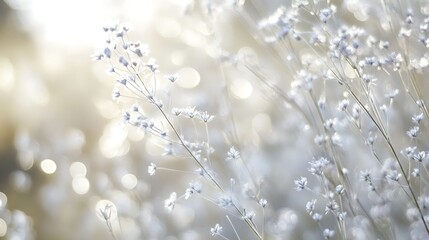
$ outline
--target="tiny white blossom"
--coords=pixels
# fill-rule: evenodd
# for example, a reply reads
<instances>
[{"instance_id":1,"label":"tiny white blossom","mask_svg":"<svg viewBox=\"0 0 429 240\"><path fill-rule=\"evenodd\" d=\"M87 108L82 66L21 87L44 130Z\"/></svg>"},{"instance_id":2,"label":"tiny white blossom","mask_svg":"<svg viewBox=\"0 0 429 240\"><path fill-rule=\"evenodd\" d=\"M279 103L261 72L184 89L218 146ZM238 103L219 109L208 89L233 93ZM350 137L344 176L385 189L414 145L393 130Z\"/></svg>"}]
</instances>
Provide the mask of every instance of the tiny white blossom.
<instances>
[{"instance_id":1,"label":"tiny white blossom","mask_svg":"<svg viewBox=\"0 0 429 240\"><path fill-rule=\"evenodd\" d=\"M176 192L172 192L169 197L169 198L164 201L164 205L166 209L170 212L173 210L177 199L177 195Z\"/></svg>"},{"instance_id":2,"label":"tiny white blossom","mask_svg":"<svg viewBox=\"0 0 429 240\"><path fill-rule=\"evenodd\" d=\"M307 178L303 177L302 176L299 180L295 180L294 182L296 186L295 189L298 191L304 190L306 188L307 184Z\"/></svg>"},{"instance_id":3,"label":"tiny white blossom","mask_svg":"<svg viewBox=\"0 0 429 240\"><path fill-rule=\"evenodd\" d=\"M179 77L179 75L177 74L170 74L172 75L167 75L166 78L173 83L177 81Z\"/></svg>"},{"instance_id":4,"label":"tiny white blossom","mask_svg":"<svg viewBox=\"0 0 429 240\"><path fill-rule=\"evenodd\" d=\"M219 235L222 233L222 228L223 230L222 226L221 226L218 224L216 224L215 227L211 228L211 230L210 231L212 236Z\"/></svg>"},{"instance_id":5,"label":"tiny white blossom","mask_svg":"<svg viewBox=\"0 0 429 240\"><path fill-rule=\"evenodd\" d=\"M120 91L118 90L120 89L115 88L112 92L112 99L114 100L118 100L121 95Z\"/></svg>"},{"instance_id":6,"label":"tiny white blossom","mask_svg":"<svg viewBox=\"0 0 429 240\"><path fill-rule=\"evenodd\" d=\"M262 206L262 208L265 208L267 204L267 200L262 198L261 198L258 203L259 203L260 206Z\"/></svg>"},{"instance_id":7,"label":"tiny white blossom","mask_svg":"<svg viewBox=\"0 0 429 240\"><path fill-rule=\"evenodd\" d=\"M185 199L189 199L195 192L197 193L201 193L202 189L202 187L201 183L197 182L193 182L189 183L189 188L186 189L185 198Z\"/></svg>"},{"instance_id":8,"label":"tiny white blossom","mask_svg":"<svg viewBox=\"0 0 429 240\"><path fill-rule=\"evenodd\" d=\"M178 108L172 108L172 112L175 116L179 116L183 111L182 109Z\"/></svg>"},{"instance_id":9,"label":"tiny white blossom","mask_svg":"<svg viewBox=\"0 0 429 240\"><path fill-rule=\"evenodd\" d=\"M158 67L159 67L156 63L156 59L152 58L150 59L149 60L146 65L149 69L150 71L154 73L158 71Z\"/></svg>"},{"instance_id":10,"label":"tiny white blossom","mask_svg":"<svg viewBox=\"0 0 429 240\"><path fill-rule=\"evenodd\" d=\"M127 60L122 56L120 56L118 60L120 64L121 63L124 67L128 67L129 64Z\"/></svg>"},{"instance_id":11,"label":"tiny white blossom","mask_svg":"<svg viewBox=\"0 0 429 240\"><path fill-rule=\"evenodd\" d=\"M414 158L413 157L413 155L415 151L418 148L415 146L413 147L407 147L403 150L401 152L403 155L410 159Z\"/></svg>"},{"instance_id":12,"label":"tiny white blossom","mask_svg":"<svg viewBox=\"0 0 429 240\"><path fill-rule=\"evenodd\" d=\"M249 211L251 212L246 212L244 216L243 215L243 219L247 219L248 220L253 221L253 220L256 215L253 211Z\"/></svg>"},{"instance_id":13,"label":"tiny white blossom","mask_svg":"<svg viewBox=\"0 0 429 240\"><path fill-rule=\"evenodd\" d=\"M308 202L307 201L306 207L306 211L311 215L313 212L315 208L315 205L317 200L315 199L312 200Z\"/></svg>"},{"instance_id":14,"label":"tiny white blossom","mask_svg":"<svg viewBox=\"0 0 429 240\"><path fill-rule=\"evenodd\" d=\"M420 170L416 168L414 168L412 172L412 176L415 177L419 177L420 175Z\"/></svg>"},{"instance_id":15,"label":"tiny white blossom","mask_svg":"<svg viewBox=\"0 0 429 240\"><path fill-rule=\"evenodd\" d=\"M340 195L342 195L343 194L345 190L343 185L337 185L335 191L336 189L336 193Z\"/></svg>"},{"instance_id":16,"label":"tiny white blossom","mask_svg":"<svg viewBox=\"0 0 429 240\"><path fill-rule=\"evenodd\" d=\"M341 111L346 111L348 106L349 106L349 100L347 99L343 99L338 105L338 109Z\"/></svg>"},{"instance_id":17,"label":"tiny white blossom","mask_svg":"<svg viewBox=\"0 0 429 240\"><path fill-rule=\"evenodd\" d=\"M419 113L421 114L417 114L412 117L412 122L416 124L420 124L421 120L424 118L423 113Z\"/></svg>"},{"instance_id":18,"label":"tiny white blossom","mask_svg":"<svg viewBox=\"0 0 429 240\"><path fill-rule=\"evenodd\" d=\"M201 120L202 122L207 123L212 121L214 117L214 116L209 115L207 112L199 112L197 116L197 118Z\"/></svg>"},{"instance_id":19,"label":"tiny white blossom","mask_svg":"<svg viewBox=\"0 0 429 240\"><path fill-rule=\"evenodd\" d=\"M224 208L229 207L233 205L233 202L231 197L227 195L223 195L219 197L217 202L220 207Z\"/></svg>"},{"instance_id":20,"label":"tiny white blossom","mask_svg":"<svg viewBox=\"0 0 429 240\"><path fill-rule=\"evenodd\" d=\"M182 108L182 113L185 117L186 116L190 118L194 118L197 115L198 111L194 109L196 108L194 107L187 107L183 109Z\"/></svg>"},{"instance_id":21,"label":"tiny white blossom","mask_svg":"<svg viewBox=\"0 0 429 240\"><path fill-rule=\"evenodd\" d=\"M423 161L427 156L426 157L426 152L424 151L420 151L420 152L412 156L412 159L416 161L417 162L421 162L419 163L423 162Z\"/></svg>"},{"instance_id":22,"label":"tiny white blossom","mask_svg":"<svg viewBox=\"0 0 429 240\"><path fill-rule=\"evenodd\" d=\"M239 158L240 156L240 152L235 149L233 145L228 152L227 154L227 158L225 159L226 161L235 160Z\"/></svg>"},{"instance_id":23,"label":"tiny white blossom","mask_svg":"<svg viewBox=\"0 0 429 240\"><path fill-rule=\"evenodd\" d=\"M323 173L324 168L329 164L329 162L326 158L322 157L320 159L314 160L310 162L309 163L311 167L308 169L311 174L321 176Z\"/></svg>"},{"instance_id":24,"label":"tiny white blossom","mask_svg":"<svg viewBox=\"0 0 429 240\"><path fill-rule=\"evenodd\" d=\"M320 222L322 219L323 217L324 216L318 213L314 213L312 216L313 220L317 221L315 222Z\"/></svg>"},{"instance_id":25,"label":"tiny white blossom","mask_svg":"<svg viewBox=\"0 0 429 240\"><path fill-rule=\"evenodd\" d=\"M389 172L386 176L386 178L392 181L398 182L400 178L403 175L401 174L396 170L393 170Z\"/></svg>"},{"instance_id":26,"label":"tiny white blossom","mask_svg":"<svg viewBox=\"0 0 429 240\"><path fill-rule=\"evenodd\" d=\"M324 239L330 239L335 235L335 231L333 230L328 229L324 229L323 234Z\"/></svg>"},{"instance_id":27,"label":"tiny white blossom","mask_svg":"<svg viewBox=\"0 0 429 240\"><path fill-rule=\"evenodd\" d=\"M325 208L325 214L328 214L330 212L336 212L338 211L340 207L339 206L336 202L337 201L333 200L329 202L328 203Z\"/></svg>"},{"instance_id":28,"label":"tiny white blossom","mask_svg":"<svg viewBox=\"0 0 429 240\"><path fill-rule=\"evenodd\" d=\"M103 52L104 53L104 57L109 58L110 60L112 53L111 51L110 48L106 47Z\"/></svg>"},{"instance_id":29,"label":"tiny white blossom","mask_svg":"<svg viewBox=\"0 0 429 240\"><path fill-rule=\"evenodd\" d=\"M156 173L157 167L154 163L151 163L148 167L148 172L150 176L154 175Z\"/></svg>"},{"instance_id":30,"label":"tiny white blossom","mask_svg":"<svg viewBox=\"0 0 429 240\"><path fill-rule=\"evenodd\" d=\"M332 5L328 8L322 9L319 13L319 19L324 23L326 23L333 15L336 11L336 6Z\"/></svg>"},{"instance_id":31,"label":"tiny white blossom","mask_svg":"<svg viewBox=\"0 0 429 240\"><path fill-rule=\"evenodd\" d=\"M127 111L126 111L122 114L122 118L123 122L128 123L130 121L131 117L130 113Z\"/></svg>"},{"instance_id":32,"label":"tiny white blossom","mask_svg":"<svg viewBox=\"0 0 429 240\"><path fill-rule=\"evenodd\" d=\"M416 138L419 131L419 127L417 126L415 126L411 128L406 132L407 134L411 139Z\"/></svg>"}]
</instances>

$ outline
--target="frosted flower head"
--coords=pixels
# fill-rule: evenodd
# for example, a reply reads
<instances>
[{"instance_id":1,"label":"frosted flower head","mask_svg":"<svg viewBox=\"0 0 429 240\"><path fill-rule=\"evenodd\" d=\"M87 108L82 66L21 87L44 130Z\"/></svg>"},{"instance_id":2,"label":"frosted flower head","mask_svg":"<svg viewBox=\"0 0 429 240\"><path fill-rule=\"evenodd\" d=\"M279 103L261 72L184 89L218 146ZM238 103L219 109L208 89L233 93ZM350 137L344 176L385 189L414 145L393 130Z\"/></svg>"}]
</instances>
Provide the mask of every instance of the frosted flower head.
<instances>
[{"instance_id":1,"label":"frosted flower head","mask_svg":"<svg viewBox=\"0 0 429 240\"><path fill-rule=\"evenodd\" d=\"M316 175L317 175L321 176L323 173L323 171L325 168L329 163L329 162L326 158L322 157L316 160L314 160L310 162L309 161L310 167L308 170L311 174Z\"/></svg>"},{"instance_id":2,"label":"frosted flower head","mask_svg":"<svg viewBox=\"0 0 429 240\"><path fill-rule=\"evenodd\" d=\"M250 221L254 221L253 220L256 215L255 212L251 211L247 212L245 210L245 213L243 217L241 218L246 219Z\"/></svg>"},{"instance_id":3,"label":"frosted flower head","mask_svg":"<svg viewBox=\"0 0 429 240\"><path fill-rule=\"evenodd\" d=\"M221 229L223 229L222 226L221 226L218 224L216 224L215 227L211 228L211 230L210 231L212 236L219 235L221 234L223 230Z\"/></svg>"},{"instance_id":4,"label":"frosted flower head","mask_svg":"<svg viewBox=\"0 0 429 240\"><path fill-rule=\"evenodd\" d=\"M337 204L335 200L331 200L333 201L329 201L325 208L325 214L329 214L327 213L332 212L336 213L340 208L338 204Z\"/></svg>"},{"instance_id":5,"label":"frosted flower head","mask_svg":"<svg viewBox=\"0 0 429 240\"><path fill-rule=\"evenodd\" d=\"M316 135L314 139L314 141L318 146L322 146L327 141L325 136L323 135Z\"/></svg>"},{"instance_id":6,"label":"frosted flower head","mask_svg":"<svg viewBox=\"0 0 429 240\"><path fill-rule=\"evenodd\" d=\"M342 99L338 105L338 110L342 111L346 111L348 106L349 106L349 100L347 99L343 99L343 101Z\"/></svg>"},{"instance_id":7,"label":"frosted flower head","mask_svg":"<svg viewBox=\"0 0 429 240\"><path fill-rule=\"evenodd\" d=\"M267 200L263 198L261 198L258 202L261 207L264 208L265 208L267 204Z\"/></svg>"},{"instance_id":8,"label":"frosted flower head","mask_svg":"<svg viewBox=\"0 0 429 240\"><path fill-rule=\"evenodd\" d=\"M412 158L414 160L417 162L421 163L427 156L426 157L426 153L425 151L421 151L418 153L413 155Z\"/></svg>"},{"instance_id":9,"label":"frosted flower head","mask_svg":"<svg viewBox=\"0 0 429 240\"><path fill-rule=\"evenodd\" d=\"M286 7L281 6L270 16L267 18L262 20L259 24L259 28L265 31L269 34L265 39L266 42L271 43L281 40L287 37L289 33L294 32L294 26L297 21L297 10L293 8L288 11Z\"/></svg>"},{"instance_id":10,"label":"frosted flower head","mask_svg":"<svg viewBox=\"0 0 429 240\"><path fill-rule=\"evenodd\" d=\"M233 202L231 197L227 195L223 195L219 197L217 201L218 206L222 207L220 208L224 208L228 207L233 206Z\"/></svg>"},{"instance_id":11,"label":"frosted flower head","mask_svg":"<svg viewBox=\"0 0 429 240\"><path fill-rule=\"evenodd\" d=\"M292 8L298 8L307 6L310 3L306 0L294 0L292 3Z\"/></svg>"},{"instance_id":12,"label":"frosted flower head","mask_svg":"<svg viewBox=\"0 0 429 240\"><path fill-rule=\"evenodd\" d=\"M154 73L158 71L158 67L159 67L156 63L156 59L152 58L150 59L149 59L147 63L146 62L146 66L150 69L149 70Z\"/></svg>"},{"instance_id":13,"label":"frosted flower head","mask_svg":"<svg viewBox=\"0 0 429 240\"><path fill-rule=\"evenodd\" d=\"M331 230L327 228L328 229L324 229L323 234L324 239L332 239L334 237L335 233L335 231L333 230Z\"/></svg>"},{"instance_id":14,"label":"frosted flower head","mask_svg":"<svg viewBox=\"0 0 429 240\"><path fill-rule=\"evenodd\" d=\"M129 62L122 56L120 56L118 60L120 64L124 66L126 69L129 65Z\"/></svg>"},{"instance_id":15,"label":"frosted flower head","mask_svg":"<svg viewBox=\"0 0 429 240\"><path fill-rule=\"evenodd\" d=\"M128 123L130 121L131 117L130 113L128 111L124 111L126 112L123 112L122 117L123 122Z\"/></svg>"},{"instance_id":16,"label":"frosted flower head","mask_svg":"<svg viewBox=\"0 0 429 240\"><path fill-rule=\"evenodd\" d=\"M151 163L148 167L148 172L150 176L151 176L155 175L157 168L157 166L153 163Z\"/></svg>"},{"instance_id":17,"label":"frosted flower head","mask_svg":"<svg viewBox=\"0 0 429 240\"><path fill-rule=\"evenodd\" d=\"M324 23L326 23L333 15L336 11L336 6L332 5L328 8L327 8L320 10L319 15L319 19Z\"/></svg>"},{"instance_id":18,"label":"frosted flower head","mask_svg":"<svg viewBox=\"0 0 429 240\"><path fill-rule=\"evenodd\" d=\"M421 129L417 126L415 126L411 128L405 133L412 139L413 139L417 137L418 135L419 129Z\"/></svg>"},{"instance_id":19,"label":"frosted flower head","mask_svg":"<svg viewBox=\"0 0 429 240\"><path fill-rule=\"evenodd\" d=\"M307 201L306 207L306 211L311 215L312 215L315 208L315 205L317 200L315 199L312 200L308 202Z\"/></svg>"},{"instance_id":20,"label":"frosted flower head","mask_svg":"<svg viewBox=\"0 0 429 240\"><path fill-rule=\"evenodd\" d=\"M227 158L224 160L228 161L235 160L239 158L240 156L240 152L235 149L233 145L227 153Z\"/></svg>"},{"instance_id":21,"label":"frosted flower head","mask_svg":"<svg viewBox=\"0 0 429 240\"><path fill-rule=\"evenodd\" d=\"M401 174L396 170L391 170L386 176L387 179L395 182L398 182L400 178L403 175Z\"/></svg>"},{"instance_id":22,"label":"frosted flower head","mask_svg":"<svg viewBox=\"0 0 429 240\"><path fill-rule=\"evenodd\" d=\"M423 196L419 197L419 203L422 207L423 209L428 210L429 208L429 196Z\"/></svg>"},{"instance_id":23,"label":"frosted flower head","mask_svg":"<svg viewBox=\"0 0 429 240\"><path fill-rule=\"evenodd\" d=\"M182 108L182 113L183 115L192 119L193 118L198 114L198 111L194 109L196 108L194 107L187 107L183 109Z\"/></svg>"},{"instance_id":24,"label":"frosted flower head","mask_svg":"<svg viewBox=\"0 0 429 240\"><path fill-rule=\"evenodd\" d=\"M299 179L294 181L295 185L296 185L295 189L298 191L301 191L305 189L306 188L308 181L307 183L307 179L308 178L302 177Z\"/></svg>"},{"instance_id":25,"label":"frosted flower head","mask_svg":"<svg viewBox=\"0 0 429 240\"><path fill-rule=\"evenodd\" d=\"M347 212L338 212L337 215L338 220L340 221L344 221L347 215Z\"/></svg>"},{"instance_id":26,"label":"frosted flower head","mask_svg":"<svg viewBox=\"0 0 429 240\"><path fill-rule=\"evenodd\" d=\"M421 124L419 123L423 120L424 116L423 113L418 114L414 115L413 114L412 121L412 122L416 124Z\"/></svg>"},{"instance_id":27,"label":"frosted flower head","mask_svg":"<svg viewBox=\"0 0 429 240\"><path fill-rule=\"evenodd\" d=\"M176 192L172 192L169 197L169 198L164 201L164 207L170 212L174 209L177 198L177 196Z\"/></svg>"},{"instance_id":28,"label":"frosted flower head","mask_svg":"<svg viewBox=\"0 0 429 240\"><path fill-rule=\"evenodd\" d=\"M344 193L345 189L343 185L337 185L335 189L336 193L340 195L342 195Z\"/></svg>"},{"instance_id":29,"label":"frosted flower head","mask_svg":"<svg viewBox=\"0 0 429 240\"><path fill-rule=\"evenodd\" d=\"M110 59L112 55L112 52L110 48L109 47L105 47L107 48L104 48L103 52L103 56L106 58Z\"/></svg>"},{"instance_id":30,"label":"frosted flower head","mask_svg":"<svg viewBox=\"0 0 429 240\"><path fill-rule=\"evenodd\" d=\"M407 147L403 150L400 152L409 159L412 159L413 157L413 155L415 151L417 148L416 146L412 147L408 146L410 147Z\"/></svg>"},{"instance_id":31,"label":"frosted flower head","mask_svg":"<svg viewBox=\"0 0 429 240\"><path fill-rule=\"evenodd\" d=\"M206 112L200 112L202 111L198 112L197 117L200 120L205 123L211 122L213 120L214 116L210 115Z\"/></svg>"},{"instance_id":32,"label":"frosted flower head","mask_svg":"<svg viewBox=\"0 0 429 240\"><path fill-rule=\"evenodd\" d=\"M201 183L197 182L192 182L190 183L189 184L189 188L186 189L185 195L185 199L189 199L194 193L201 193L202 189L202 187Z\"/></svg>"},{"instance_id":33,"label":"frosted flower head","mask_svg":"<svg viewBox=\"0 0 429 240\"><path fill-rule=\"evenodd\" d=\"M367 182L371 182L371 171L369 170L365 170L360 172L360 176L361 180Z\"/></svg>"},{"instance_id":34,"label":"frosted flower head","mask_svg":"<svg viewBox=\"0 0 429 240\"><path fill-rule=\"evenodd\" d=\"M412 174L413 177L419 177L420 175L420 170L418 168L414 168L411 174Z\"/></svg>"},{"instance_id":35,"label":"frosted flower head","mask_svg":"<svg viewBox=\"0 0 429 240\"><path fill-rule=\"evenodd\" d=\"M380 41L379 44L379 49L385 49L385 50L389 48L390 45L388 41Z\"/></svg>"},{"instance_id":36,"label":"frosted flower head","mask_svg":"<svg viewBox=\"0 0 429 240\"><path fill-rule=\"evenodd\" d=\"M171 75L167 75L166 77L169 81L173 83L177 81L179 77L179 75L177 74L169 74Z\"/></svg>"},{"instance_id":37,"label":"frosted flower head","mask_svg":"<svg viewBox=\"0 0 429 240\"><path fill-rule=\"evenodd\" d=\"M172 108L172 114L176 116L178 116L184 111L182 109L178 108Z\"/></svg>"}]
</instances>

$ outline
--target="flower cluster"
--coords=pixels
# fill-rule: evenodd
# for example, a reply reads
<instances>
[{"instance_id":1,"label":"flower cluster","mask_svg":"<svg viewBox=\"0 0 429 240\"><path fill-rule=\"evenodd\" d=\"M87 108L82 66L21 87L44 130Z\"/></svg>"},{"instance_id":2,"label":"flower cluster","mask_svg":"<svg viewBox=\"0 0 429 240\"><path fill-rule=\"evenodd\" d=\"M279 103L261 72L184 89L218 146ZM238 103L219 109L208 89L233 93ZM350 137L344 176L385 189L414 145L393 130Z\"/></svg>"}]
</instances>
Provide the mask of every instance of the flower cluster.
<instances>
[{"instance_id":1,"label":"flower cluster","mask_svg":"<svg viewBox=\"0 0 429 240\"><path fill-rule=\"evenodd\" d=\"M293 234L313 234L325 239L396 239L399 229L409 229L409 237L416 239L426 239L429 235L427 185L429 174L427 167L428 152L427 137L429 113L425 103L427 88L424 79L428 67L429 25L427 6L409 4L409 11L393 2L349 1L338 3L296 0L289 6L280 6L265 18L252 21L252 13L244 8L237 8L238 3L226 5L209 3L205 6L212 25L223 10L235 12L255 31L254 36L263 42L259 46L242 48L237 53L217 41L209 56L218 58L225 82L225 94L228 104L220 111L206 111L202 105L179 107L181 102L171 101L160 94L160 89L170 88L184 79L177 74L168 75L163 79L158 78L160 68L150 55L147 45L126 41L129 28L117 25L104 29L110 35L105 47L94 58L108 62L110 71L116 78L116 87L111 94L114 100L132 99L136 103L122 114L123 123L156 137L158 145L164 144L167 156L182 160L192 171L162 166L162 163L151 163L146 171L152 176L159 171L180 172L194 177L181 196L176 189L163 204L170 213L183 202L203 199L228 213L225 224L219 221L207 232L215 237L230 239L226 234L251 236L257 239L292 238ZM244 70L254 78L251 85L260 84L260 94L268 95L267 99L275 99L272 104L252 104L253 98L236 104L260 109L253 115L233 105L246 89L234 80L229 81L227 71L240 72ZM289 206L286 197L292 193L280 191L276 187L284 188L284 184L295 185L295 190L304 196L312 195L304 206ZM302 222L319 227L309 230L295 227L300 210L305 209ZM272 199L279 206L298 210L264 211ZM309 162L306 174L289 169L295 166L295 162ZM392 208L399 204L407 207L401 210L410 220L406 223ZM228 218L229 214L234 215L242 226ZM221 35L215 27L208 32ZM215 125L229 119L229 125ZM418 15L412 8L420 8Z\"/></svg>"}]
</instances>

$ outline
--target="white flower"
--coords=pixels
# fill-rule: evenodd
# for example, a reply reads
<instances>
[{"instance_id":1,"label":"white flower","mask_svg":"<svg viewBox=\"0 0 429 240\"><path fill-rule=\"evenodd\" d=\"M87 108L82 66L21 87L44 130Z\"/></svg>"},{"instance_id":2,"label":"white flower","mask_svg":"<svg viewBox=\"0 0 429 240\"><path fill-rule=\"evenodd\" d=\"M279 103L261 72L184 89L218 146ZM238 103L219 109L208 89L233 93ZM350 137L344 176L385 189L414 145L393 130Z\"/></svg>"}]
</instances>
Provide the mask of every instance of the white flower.
<instances>
[{"instance_id":1,"label":"white flower","mask_svg":"<svg viewBox=\"0 0 429 240\"><path fill-rule=\"evenodd\" d=\"M193 182L189 183L189 188L186 189L185 198L185 199L189 199L191 196L192 195L196 192L197 193L201 193L202 189L202 187L201 183L197 182Z\"/></svg>"},{"instance_id":2,"label":"white flower","mask_svg":"<svg viewBox=\"0 0 429 240\"><path fill-rule=\"evenodd\" d=\"M400 178L403 175L401 174L396 170L393 170L389 172L386 176L387 179L393 181L398 182Z\"/></svg>"},{"instance_id":3,"label":"white flower","mask_svg":"<svg viewBox=\"0 0 429 240\"><path fill-rule=\"evenodd\" d=\"M119 90L120 89L115 88L112 92L112 99L116 101L117 100L118 100L121 95L121 94Z\"/></svg>"},{"instance_id":4,"label":"white flower","mask_svg":"<svg viewBox=\"0 0 429 240\"><path fill-rule=\"evenodd\" d=\"M166 78L173 83L177 81L179 77L179 75L177 74L170 74L172 75L167 75Z\"/></svg>"},{"instance_id":5,"label":"white flower","mask_svg":"<svg viewBox=\"0 0 429 240\"><path fill-rule=\"evenodd\" d=\"M315 208L315 205L317 200L315 199L312 200L308 202L307 201L306 207L306 211L311 215L313 212Z\"/></svg>"},{"instance_id":6,"label":"white flower","mask_svg":"<svg viewBox=\"0 0 429 240\"><path fill-rule=\"evenodd\" d=\"M228 152L227 154L227 158L224 160L228 161L238 159L240 156L240 152L235 149L233 145Z\"/></svg>"},{"instance_id":7,"label":"white flower","mask_svg":"<svg viewBox=\"0 0 429 240\"><path fill-rule=\"evenodd\" d=\"M419 131L419 127L417 126L415 126L411 128L406 132L409 137L413 139L414 138L416 138Z\"/></svg>"},{"instance_id":8,"label":"white flower","mask_svg":"<svg viewBox=\"0 0 429 240\"><path fill-rule=\"evenodd\" d=\"M323 234L324 239L330 239L334 236L335 232L334 230L326 229L324 229Z\"/></svg>"},{"instance_id":9,"label":"white flower","mask_svg":"<svg viewBox=\"0 0 429 240\"><path fill-rule=\"evenodd\" d=\"M218 224L217 223L213 229L212 227L210 231L212 236L219 235L221 234L222 230L222 226L221 226Z\"/></svg>"},{"instance_id":10,"label":"white flower","mask_svg":"<svg viewBox=\"0 0 429 240\"><path fill-rule=\"evenodd\" d=\"M262 206L262 208L265 208L267 204L267 200L262 198L261 198L258 203L259 203L260 206Z\"/></svg>"},{"instance_id":11,"label":"white flower","mask_svg":"<svg viewBox=\"0 0 429 240\"><path fill-rule=\"evenodd\" d=\"M322 9L319 13L319 18L322 22L326 23L333 15L336 11L336 7L333 5L332 5L328 8Z\"/></svg>"},{"instance_id":12,"label":"white flower","mask_svg":"<svg viewBox=\"0 0 429 240\"><path fill-rule=\"evenodd\" d=\"M243 219L246 219L250 221L254 221L253 220L256 215L253 211L249 211L251 212L246 212L244 216L243 215Z\"/></svg>"},{"instance_id":13,"label":"white flower","mask_svg":"<svg viewBox=\"0 0 429 240\"><path fill-rule=\"evenodd\" d=\"M154 163L151 163L148 167L148 172L150 176L154 175L156 173L157 167Z\"/></svg>"},{"instance_id":14,"label":"white flower","mask_svg":"<svg viewBox=\"0 0 429 240\"><path fill-rule=\"evenodd\" d=\"M174 209L175 203L177 199L177 195L176 192L172 192L170 195L170 197L164 201L164 207L170 212Z\"/></svg>"},{"instance_id":15,"label":"white flower","mask_svg":"<svg viewBox=\"0 0 429 240\"><path fill-rule=\"evenodd\" d=\"M417 114L412 117L412 122L416 124L420 124L421 120L424 118L423 113L419 113L421 114Z\"/></svg>"},{"instance_id":16,"label":"white flower","mask_svg":"<svg viewBox=\"0 0 429 240\"><path fill-rule=\"evenodd\" d=\"M294 182L296 186L295 189L298 191L304 190L306 188L307 184L307 178L303 177L302 176L299 180L295 180Z\"/></svg>"},{"instance_id":17,"label":"white flower","mask_svg":"<svg viewBox=\"0 0 429 240\"><path fill-rule=\"evenodd\" d=\"M201 120L202 122L207 123L213 120L214 116L210 115L206 112L198 112L197 118Z\"/></svg>"},{"instance_id":18,"label":"white flower","mask_svg":"<svg viewBox=\"0 0 429 240\"><path fill-rule=\"evenodd\" d=\"M217 204L221 207L224 208L229 207L233 205L233 202L231 197L226 195L223 195L219 197L218 200Z\"/></svg>"}]
</instances>

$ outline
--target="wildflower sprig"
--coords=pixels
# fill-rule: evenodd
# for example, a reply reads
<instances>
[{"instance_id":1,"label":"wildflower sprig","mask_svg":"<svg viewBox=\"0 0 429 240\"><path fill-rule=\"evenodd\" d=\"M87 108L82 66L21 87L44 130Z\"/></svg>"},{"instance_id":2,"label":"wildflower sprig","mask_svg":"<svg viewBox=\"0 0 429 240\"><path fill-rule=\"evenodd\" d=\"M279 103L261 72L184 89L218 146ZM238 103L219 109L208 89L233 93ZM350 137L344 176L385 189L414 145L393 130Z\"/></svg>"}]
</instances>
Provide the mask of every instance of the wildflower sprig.
<instances>
[{"instance_id":1,"label":"wildflower sprig","mask_svg":"<svg viewBox=\"0 0 429 240\"><path fill-rule=\"evenodd\" d=\"M206 130L208 131L207 124L213 120L214 116L204 111L196 110L195 107L177 108L172 108L170 113L165 107L159 93L158 88L161 84L157 76L159 69L155 59L149 57L149 47L138 42L131 42L127 40L129 28L125 26L116 25L104 28L104 30L109 35L106 41L106 45L99 53L95 54L94 60L105 60L109 65L109 72L118 78L117 82L117 86L113 91L112 96L114 100L119 100L123 98L133 99L139 103L134 105L129 111L125 111L122 116L123 122L165 140L168 144L178 145L182 147L188 155L199 168L200 174L216 187L221 196L228 196L226 191L210 168L201 156L202 149L206 149L207 157L211 152L209 143L197 144L189 142L179 131L177 127L173 124L172 117L185 117L191 119L197 119L206 125ZM223 208L232 207L241 217L258 239L263 239L253 220L245 210L240 208L235 200L229 198L228 204L224 203L219 205ZM188 199L194 193L201 193L201 184L193 182L182 196L177 196L176 192L171 193L169 198L165 200L164 205L169 211L173 210L176 203L180 198ZM148 168L148 173L153 176L158 169L169 170L165 168L160 168L156 165L152 163ZM144 109L147 104L147 107L152 106L159 114L162 120L157 120L159 116L149 117L152 112L148 109ZM165 79L173 83L178 79L178 75L170 75ZM217 236L220 232L221 228L217 227L213 231ZM228 153L233 157L237 157L236 153Z\"/></svg>"}]
</instances>

